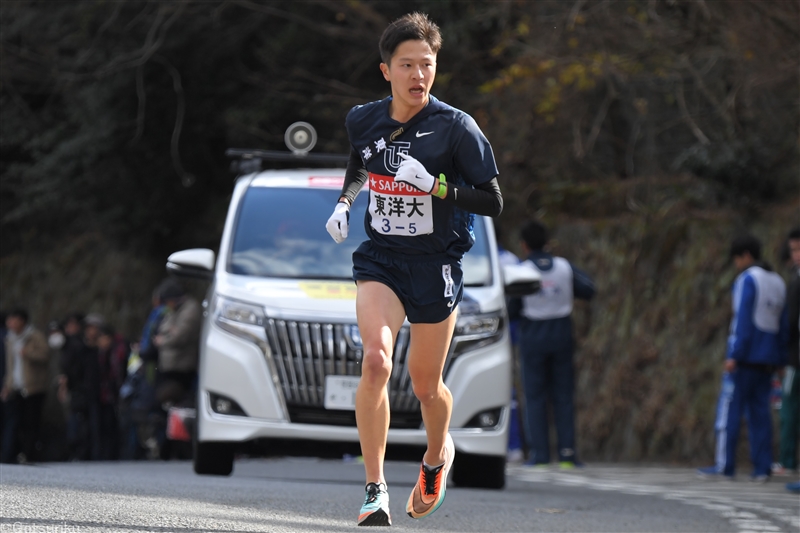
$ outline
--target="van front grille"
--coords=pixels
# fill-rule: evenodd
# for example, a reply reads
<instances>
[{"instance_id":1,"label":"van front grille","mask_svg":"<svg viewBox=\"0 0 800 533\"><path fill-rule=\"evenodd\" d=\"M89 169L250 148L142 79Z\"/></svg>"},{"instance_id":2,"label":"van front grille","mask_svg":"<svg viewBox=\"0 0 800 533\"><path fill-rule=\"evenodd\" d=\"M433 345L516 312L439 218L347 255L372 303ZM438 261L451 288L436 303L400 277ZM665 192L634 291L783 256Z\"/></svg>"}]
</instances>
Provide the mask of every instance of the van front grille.
<instances>
[{"instance_id":1,"label":"van front grille","mask_svg":"<svg viewBox=\"0 0 800 533\"><path fill-rule=\"evenodd\" d=\"M325 377L329 375L361 376L361 361L363 354L360 344L353 339L355 325L282 320L269 318L266 325L267 337L285 401L293 421L300 421L304 412L315 413L324 406ZM407 368L409 329L403 326L398 334L394 350L392 372L389 385L390 410L397 413L420 413L419 403L413 392ZM419 423L412 422L413 427L420 427L422 414L419 414ZM324 417L314 417L319 419L324 424Z\"/></svg>"}]
</instances>

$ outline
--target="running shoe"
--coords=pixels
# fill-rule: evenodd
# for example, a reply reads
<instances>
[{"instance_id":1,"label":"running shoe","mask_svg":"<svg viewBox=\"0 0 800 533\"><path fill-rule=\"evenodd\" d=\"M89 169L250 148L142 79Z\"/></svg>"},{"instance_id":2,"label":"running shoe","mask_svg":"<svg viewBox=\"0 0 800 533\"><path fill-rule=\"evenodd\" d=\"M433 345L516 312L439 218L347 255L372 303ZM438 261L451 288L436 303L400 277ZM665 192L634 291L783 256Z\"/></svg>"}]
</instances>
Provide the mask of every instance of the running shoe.
<instances>
[{"instance_id":1,"label":"running shoe","mask_svg":"<svg viewBox=\"0 0 800 533\"><path fill-rule=\"evenodd\" d=\"M406 509L409 516L416 519L426 517L435 512L445 499L447 477L453 462L455 451L454 444L448 432L445 443L445 464L429 469L423 462L420 467L420 473L416 484L408 500Z\"/></svg>"},{"instance_id":2,"label":"running shoe","mask_svg":"<svg viewBox=\"0 0 800 533\"><path fill-rule=\"evenodd\" d=\"M789 476L797 473L797 471L785 467L779 463L773 463L771 470L771 476Z\"/></svg>"},{"instance_id":3,"label":"running shoe","mask_svg":"<svg viewBox=\"0 0 800 533\"><path fill-rule=\"evenodd\" d=\"M697 476L702 479L712 480L715 479L733 480L735 478L731 475L727 475L722 472L717 466L711 466L707 467L698 468L696 471Z\"/></svg>"},{"instance_id":4,"label":"running shoe","mask_svg":"<svg viewBox=\"0 0 800 533\"><path fill-rule=\"evenodd\" d=\"M389 508L389 497L386 485L383 483L368 483L365 488L366 492L365 502L362 506L358 520L358 526L391 526L391 518Z\"/></svg>"}]
</instances>

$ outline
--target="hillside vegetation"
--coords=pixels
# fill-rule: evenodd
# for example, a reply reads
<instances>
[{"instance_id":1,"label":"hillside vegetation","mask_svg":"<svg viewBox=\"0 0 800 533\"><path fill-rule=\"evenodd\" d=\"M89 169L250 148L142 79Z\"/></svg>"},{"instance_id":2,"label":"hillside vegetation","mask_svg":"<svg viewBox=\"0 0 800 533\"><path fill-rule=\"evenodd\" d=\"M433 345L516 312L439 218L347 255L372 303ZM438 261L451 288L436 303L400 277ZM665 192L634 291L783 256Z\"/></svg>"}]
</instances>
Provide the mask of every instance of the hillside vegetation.
<instances>
[{"instance_id":1,"label":"hillside vegetation","mask_svg":"<svg viewBox=\"0 0 800 533\"><path fill-rule=\"evenodd\" d=\"M344 117L351 106L387 96L388 88L378 69L377 40L388 22L413 9L427 12L442 28L444 38L433 94L473 115L493 144L506 205L500 221L506 246L516 248L514 228L534 216L554 227L554 249L591 273L598 282L598 298L578 310L580 448L587 459L684 461L711 456L711 425L729 312L729 288L733 278L726 254L731 237L745 229L758 234L773 265L780 241L800 217L800 77L800 5L796 2L673 0L435 0L401 1L317 0L265 2L250 0L160 2L83 0L55 2L0 2L0 309L24 304L40 326L73 310L103 312L126 335L135 336L147 313L152 289L164 275L164 261L172 250L216 246L233 182L224 153L227 147L283 148L284 128L298 120L310 121L319 131L318 151L347 153Z\"/></svg>"}]
</instances>

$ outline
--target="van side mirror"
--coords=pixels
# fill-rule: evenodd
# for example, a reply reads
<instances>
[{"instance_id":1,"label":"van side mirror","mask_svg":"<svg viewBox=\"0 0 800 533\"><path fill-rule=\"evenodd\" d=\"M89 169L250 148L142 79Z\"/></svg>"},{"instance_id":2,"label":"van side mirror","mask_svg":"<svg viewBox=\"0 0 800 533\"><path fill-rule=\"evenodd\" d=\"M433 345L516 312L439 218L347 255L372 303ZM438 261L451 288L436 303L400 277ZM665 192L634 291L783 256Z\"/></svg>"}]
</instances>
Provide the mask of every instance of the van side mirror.
<instances>
[{"instance_id":1,"label":"van side mirror","mask_svg":"<svg viewBox=\"0 0 800 533\"><path fill-rule=\"evenodd\" d=\"M191 278L211 281L214 275L215 252L208 249L190 249L173 253L169 256L166 264L166 268L169 273L181 277Z\"/></svg>"},{"instance_id":2,"label":"van side mirror","mask_svg":"<svg viewBox=\"0 0 800 533\"><path fill-rule=\"evenodd\" d=\"M529 265L522 263L520 264L512 264L502 265L505 293L508 298L519 297L534 294L540 290L541 275L538 270Z\"/></svg>"}]
</instances>

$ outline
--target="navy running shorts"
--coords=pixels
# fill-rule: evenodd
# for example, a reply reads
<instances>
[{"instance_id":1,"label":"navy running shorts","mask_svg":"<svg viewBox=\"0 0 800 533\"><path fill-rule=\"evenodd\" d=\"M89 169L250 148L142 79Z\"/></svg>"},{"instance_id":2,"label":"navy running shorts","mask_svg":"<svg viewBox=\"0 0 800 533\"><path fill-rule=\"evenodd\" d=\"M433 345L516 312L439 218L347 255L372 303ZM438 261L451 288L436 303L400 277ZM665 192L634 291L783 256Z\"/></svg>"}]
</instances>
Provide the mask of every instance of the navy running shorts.
<instances>
[{"instance_id":1,"label":"navy running shorts","mask_svg":"<svg viewBox=\"0 0 800 533\"><path fill-rule=\"evenodd\" d=\"M438 323L448 318L461 301L463 294L463 276L461 261L445 254L413 256L398 254L377 246L368 240L362 243L353 254L353 276L355 281L363 280L378 281L391 288L398 297L405 308L406 315L410 323Z\"/></svg>"}]
</instances>

